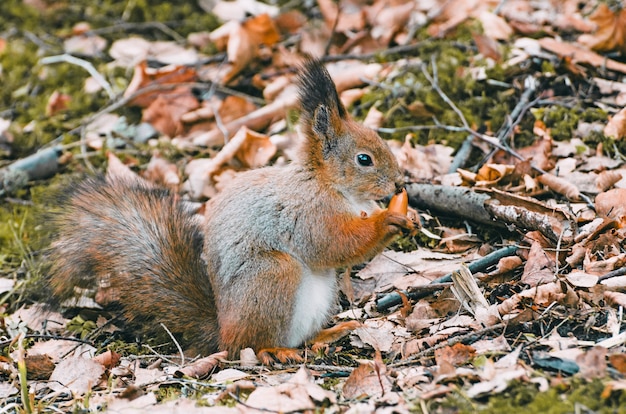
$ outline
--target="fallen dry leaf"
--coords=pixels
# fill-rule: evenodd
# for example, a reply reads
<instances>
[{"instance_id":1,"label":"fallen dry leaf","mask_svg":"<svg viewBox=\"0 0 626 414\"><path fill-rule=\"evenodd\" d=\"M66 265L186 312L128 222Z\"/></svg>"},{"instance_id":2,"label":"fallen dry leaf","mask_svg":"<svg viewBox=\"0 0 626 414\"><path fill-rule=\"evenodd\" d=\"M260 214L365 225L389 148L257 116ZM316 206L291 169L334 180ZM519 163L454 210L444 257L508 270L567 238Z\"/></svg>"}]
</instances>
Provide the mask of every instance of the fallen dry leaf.
<instances>
[{"instance_id":1,"label":"fallen dry leaf","mask_svg":"<svg viewBox=\"0 0 626 414\"><path fill-rule=\"evenodd\" d=\"M605 347L595 346L576 358L576 362L580 368L579 374L586 380L591 380L599 378L603 378L606 374L607 366L606 358L608 351Z\"/></svg>"},{"instance_id":2,"label":"fallen dry leaf","mask_svg":"<svg viewBox=\"0 0 626 414\"><path fill-rule=\"evenodd\" d=\"M183 91L190 89L179 85L182 83L195 81L197 75L195 71L192 67L171 65L155 69L148 67L145 60L136 65L132 79L124 93L125 98L134 97L128 104L145 108L151 105L156 98L161 96L168 100L170 93L175 97ZM153 88L145 93L141 90L149 86ZM167 101L163 104L167 107Z\"/></svg>"},{"instance_id":3,"label":"fallen dry leaf","mask_svg":"<svg viewBox=\"0 0 626 414\"><path fill-rule=\"evenodd\" d=\"M583 287L588 288L596 285L598 281L598 276L585 273L586 272L574 271L565 276L568 282L569 282L574 286L579 287Z\"/></svg>"},{"instance_id":4,"label":"fallen dry leaf","mask_svg":"<svg viewBox=\"0 0 626 414\"><path fill-rule=\"evenodd\" d=\"M598 194L595 199L595 205L598 215L601 216L613 218L621 223L623 223L626 218L626 189L616 188Z\"/></svg>"},{"instance_id":5,"label":"fallen dry leaf","mask_svg":"<svg viewBox=\"0 0 626 414\"><path fill-rule=\"evenodd\" d=\"M540 46L562 58L570 58L573 63L586 63L596 67L602 67L622 73L626 73L626 64L602 56L596 53L586 49L578 45L571 43L563 42L553 38L545 37L540 39L539 40Z\"/></svg>"},{"instance_id":6,"label":"fallen dry leaf","mask_svg":"<svg viewBox=\"0 0 626 414\"><path fill-rule=\"evenodd\" d=\"M597 7L589 19L596 24L597 30L592 34L584 34L578 37L578 41L592 49L601 52L619 51L626 54L626 9L622 8L612 11L606 3L599 3Z\"/></svg>"},{"instance_id":7,"label":"fallen dry leaf","mask_svg":"<svg viewBox=\"0 0 626 414\"><path fill-rule=\"evenodd\" d=\"M63 45L65 53L73 55L79 55L95 57L101 55L107 46L107 40L100 36L91 34L87 35L80 33L65 40Z\"/></svg>"},{"instance_id":8,"label":"fallen dry leaf","mask_svg":"<svg viewBox=\"0 0 626 414\"><path fill-rule=\"evenodd\" d=\"M107 369L111 369L118 365L121 358L121 355L111 350L107 350L107 351L93 358L94 361L99 363Z\"/></svg>"},{"instance_id":9,"label":"fallen dry leaf","mask_svg":"<svg viewBox=\"0 0 626 414\"><path fill-rule=\"evenodd\" d=\"M616 353L618 354L613 354L609 355L609 360L612 366L616 369L622 374L626 374L626 355L625 355L621 353Z\"/></svg>"},{"instance_id":10,"label":"fallen dry leaf","mask_svg":"<svg viewBox=\"0 0 626 414\"><path fill-rule=\"evenodd\" d=\"M88 392L93 388L98 385L105 370L104 366L100 363L91 359L78 356L74 357L68 357L59 362L49 378L48 386L55 391L70 391L75 394L82 395Z\"/></svg>"},{"instance_id":11,"label":"fallen dry leaf","mask_svg":"<svg viewBox=\"0 0 626 414\"><path fill-rule=\"evenodd\" d=\"M533 287L536 286L553 281L555 278L555 265L554 254L548 254L541 246L539 242L534 242L531 246L529 254L521 279L521 281Z\"/></svg>"},{"instance_id":12,"label":"fallen dry leaf","mask_svg":"<svg viewBox=\"0 0 626 414\"><path fill-rule=\"evenodd\" d=\"M508 40L513 33L513 29L508 24L505 19L488 10L484 10L478 14L478 18L482 25L486 37L496 40Z\"/></svg>"},{"instance_id":13,"label":"fallen dry leaf","mask_svg":"<svg viewBox=\"0 0 626 414\"><path fill-rule=\"evenodd\" d=\"M431 179L448 172L450 166L452 161L452 152L450 147L437 144L425 146L417 145L413 146L410 137L406 137L404 144L399 148L392 146L392 150L401 168L410 175L411 179L418 181L426 179Z\"/></svg>"},{"instance_id":14,"label":"fallen dry leaf","mask_svg":"<svg viewBox=\"0 0 626 414\"><path fill-rule=\"evenodd\" d=\"M387 374L387 369L382 360L380 352L376 350L375 356L373 361L362 362L349 376L344 385L342 391L344 398L349 399L355 399L365 397L380 397L390 392L393 386L393 380Z\"/></svg>"},{"instance_id":15,"label":"fallen dry leaf","mask_svg":"<svg viewBox=\"0 0 626 414\"><path fill-rule=\"evenodd\" d=\"M564 196L568 199L574 201L580 200L580 196L581 194L579 190L575 185L568 181L562 178L555 176L551 174L543 174L536 178L540 183L546 186L552 190Z\"/></svg>"},{"instance_id":16,"label":"fallen dry leaf","mask_svg":"<svg viewBox=\"0 0 626 414\"><path fill-rule=\"evenodd\" d=\"M228 60L232 65L230 70L223 78L223 82L227 84L254 60L258 56L259 48L262 44L270 46L277 42L280 38L279 32L269 14L262 14L246 20L233 30L230 33L227 44L227 52Z\"/></svg>"},{"instance_id":17,"label":"fallen dry leaf","mask_svg":"<svg viewBox=\"0 0 626 414\"><path fill-rule=\"evenodd\" d=\"M288 412L310 410L314 410L319 406L329 403L334 403L336 399L335 393L326 390L314 383L312 375L308 369L302 366L289 380L279 385L271 387L259 387L251 393L246 402L245 408L259 409L265 411L270 410L276 412Z\"/></svg>"},{"instance_id":18,"label":"fallen dry leaf","mask_svg":"<svg viewBox=\"0 0 626 414\"><path fill-rule=\"evenodd\" d=\"M62 93L58 91L54 91L49 98L45 110L46 116L52 116L68 108L68 106L72 99L69 95Z\"/></svg>"},{"instance_id":19,"label":"fallen dry leaf","mask_svg":"<svg viewBox=\"0 0 626 414\"><path fill-rule=\"evenodd\" d=\"M416 8L416 4L412 1L396 4L384 1L377 1L370 7L366 9L366 13L368 21L372 27L369 33L373 39L377 39L382 46L387 46L398 32L404 29L409 22L411 16L411 12Z\"/></svg>"},{"instance_id":20,"label":"fallen dry leaf","mask_svg":"<svg viewBox=\"0 0 626 414\"><path fill-rule=\"evenodd\" d=\"M142 121L150 123L154 128L162 134L172 138L182 134L185 130L185 126L182 121L182 116L192 110L196 109L199 105L198 101L189 87L179 87L165 94L159 94L149 105L143 112Z\"/></svg>"},{"instance_id":21,"label":"fallen dry leaf","mask_svg":"<svg viewBox=\"0 0 626 414\"><path fill-rule=\"evenodd\" d=\"M244 127L242 128L246 133L246 138L237 151L234 156L244 167L253 169L267 165L268 163L276 153L277 149L276 145L271 140L269 136L248 129Z\"/></svg>"},{"instance_id":22,"label":"fallen dry leaf","mask_svg":"<svg viewBox=\"0 0 626 414\"><path fill-rule=\"evenodd\" d=\"M622 180L623 176L619 171L606 170L601 172L596 178L596 187L602 192L609 190L613 185Z\"/></svg>"},{"instance_id":23,"label":"fallen dry leaf","mask_svg":"<svg viewBox=\"0 0 626 414\"><path fill-rule=\"evenodd\" d=\"M454 366L458 366L463 365L475 356L475 349L471 346L466 345L459 343L452 346L448 346L435 350L435 356L436 364L440 365L445 362Z\"/></svg>"},{"instance_id":24,"label":"fallen dry leaf","mask_svg":"<svg viewBox=\"0 0 626 414\"><path fill-rule=\"evenodd\" d=\"M26 366L27 372L27 378L33 380L48 380L52 373L55 368L55 365L51 357L47 355L27 355L25 359Z\"/></svg>"},{"instance_id":25,"label":"fallen dry leaf","mask_svg":"<svg viewBox=\"0 0 626 414\"><path fill-rule=\"evenodd\" d=\"M178 173L178 169L176 165L163 158L157 153L155 153L148 164L144 173L144 177L148 180L168 188L175 189L181 182Z\"/></svg>"},{"instance_id":26,"label":"fallen dry leaf","mask_svg":"<svg viewBox=\"0 0 626 414\"><path fill-rule=\"evenodd\" d=\"M622 108L618 113L611 117L604 129L604 135L620 140L626 137L626 108Z\"/></svg>"},{"instance_id":27,"label":"fallen dry leaf","mask_svg":"<svg viewBox=\"0 0 626 414\"><path fill-rule=\"evenodd\" d=\"M178 377L187 376L192 378L199 379L209 376L217 367L220 362L228 358L228 351L222 351L197 360L190 364L175 371L175 376Z\"/></svg>"},{"instance_id":28,"label":"fallen dry leaf","mask_svg":"<svg viewBox=\"0 0 626 414\"><path fill-rule=\"evenodd\" d=\"M319 8L328 29L330 29L334 27L336 32L342 33L350 31L359 31L363 29L366 21L365 12L360 5L345 1L340 2L341 8L331 0L317 0Z\"/></svg>"}]
</instances>

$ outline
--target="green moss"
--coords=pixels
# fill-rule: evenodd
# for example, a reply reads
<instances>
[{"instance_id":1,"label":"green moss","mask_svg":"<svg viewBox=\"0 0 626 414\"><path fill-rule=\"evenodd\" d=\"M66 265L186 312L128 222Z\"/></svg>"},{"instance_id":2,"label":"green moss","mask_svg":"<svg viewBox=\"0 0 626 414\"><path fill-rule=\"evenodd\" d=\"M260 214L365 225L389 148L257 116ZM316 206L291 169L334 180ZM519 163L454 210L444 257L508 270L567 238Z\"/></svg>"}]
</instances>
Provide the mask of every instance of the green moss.
<instances>
[{"instance_id":1,"label":"green moss","mask_svg":"<svg viewBox=\"0 0 626 414\"><path fill-rule=\"evenodd\" d=\"M515 382L511 383L506 391L477 401L470 400L458 392L454 392L441 400L427 402L426 406L430 412L440 412L473 413L478 412L490 414L525 412L529 413L568 414L580 409L588 410L599 413L626 413L626 394L623 390L613 391L608 398L603 398L605 383L599 380L588 382L579 378L574 378L563 382L563 387L551 386L547 392L540 392L534 384ZM418 406L417 411L422 412Z\"/></svg>"},{"instance_id":2,"label":"green moss","mask_svg":"<svg viewBox=\"0 0 626 414\"><path fill-rule=\"evenodd\" d=\"M460 27L454 40L448 39L426 41L417 54L428 66L428 71L432 77L431 57L434 56L437 69L437 80L440 88L459 109L470 126L477 130L490 130L498 127L506 120L518 98L511 88L507 89L497 84L474 79L468 69L476 64L471 53L458 45L462 42L471 39L470 29ZM462 127L462 122L459 116L453 109L434 89L418 65L407 66L405 72L385 82L383 88L377 89L365 95L356 110L357 116L365 113L371 106L375 106L385 114L385 128L398 128L414 126L433 125L431 117L427 116L420 118L410 111L411 105L417 102L435 117L440 124L455 127ZM424 145L435 142L458 147L467 136L467 132L442 129L430 129L410 132L414 142ZM497 65L487 71L487 78L501 83L505 81L505 71ZM401 130L388 136L393 139L403 140L408 132Z\"/></svg>"}]
</instances>

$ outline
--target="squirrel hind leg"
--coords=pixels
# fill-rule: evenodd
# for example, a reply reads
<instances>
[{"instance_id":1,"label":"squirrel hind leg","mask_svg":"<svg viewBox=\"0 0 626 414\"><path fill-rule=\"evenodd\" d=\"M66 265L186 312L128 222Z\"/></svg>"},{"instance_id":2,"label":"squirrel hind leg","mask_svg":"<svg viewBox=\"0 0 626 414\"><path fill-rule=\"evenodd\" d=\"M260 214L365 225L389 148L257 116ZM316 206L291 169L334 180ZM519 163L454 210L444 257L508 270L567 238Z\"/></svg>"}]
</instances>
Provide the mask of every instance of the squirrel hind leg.
<instances>
[{"instance_id":1,"label":"squirrel hind leg","mask_svg":"<svg viewBox=\"0 0 626 414\"><path fill-rule=\"evenodd\" d=\"M266 348L290 347L289 338L293 315L293 306L287 305L294 303L301 280L302 266L295 258L287 253L278 251L257 252L255 260L243 264L237 263L237 272L227 279L237 281L222 286L218 291L218 322L220 334L220 349L227 349L234 359L241 349L251 347L256 351Z\"/></svg>"},{"instance_id":2,"label":"squirrel hind leg","mask_svg":"<svg viewBox=\"0 0 626 414\"><path fill-rule=\"evenodd\" d=\"M285 363L300 363L304 362L301 350L293 348L275 347L271 348L266 348L262 349L257 352L257 357L262 364L267 366L271 366L276 362Z\"/></svg>"}]
</instances>

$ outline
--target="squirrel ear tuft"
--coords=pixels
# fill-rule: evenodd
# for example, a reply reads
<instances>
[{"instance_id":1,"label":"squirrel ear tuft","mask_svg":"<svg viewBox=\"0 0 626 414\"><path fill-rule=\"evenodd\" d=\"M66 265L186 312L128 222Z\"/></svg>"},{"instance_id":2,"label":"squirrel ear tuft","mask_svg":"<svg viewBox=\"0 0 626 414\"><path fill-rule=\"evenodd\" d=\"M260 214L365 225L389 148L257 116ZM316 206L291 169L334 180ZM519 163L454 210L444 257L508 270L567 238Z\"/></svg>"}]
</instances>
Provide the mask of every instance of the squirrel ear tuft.
<instances>
[{"instance_id":1,"label":"squirrel ear tuft","mask_svg":"<svg viewBox=\"0 0 626 414\"><path fill-rule=\"evenodd\" d=\"M300 70L297 83L299 87L300 103L303 113L306 117L313 118L318 108L322 105L326 106L328 111L335 114L341 119L345 119L347 113L339 98L335 85L330 75L324 66L319 60L311 58L307 58Z\"/></svg>"}]
</instances>

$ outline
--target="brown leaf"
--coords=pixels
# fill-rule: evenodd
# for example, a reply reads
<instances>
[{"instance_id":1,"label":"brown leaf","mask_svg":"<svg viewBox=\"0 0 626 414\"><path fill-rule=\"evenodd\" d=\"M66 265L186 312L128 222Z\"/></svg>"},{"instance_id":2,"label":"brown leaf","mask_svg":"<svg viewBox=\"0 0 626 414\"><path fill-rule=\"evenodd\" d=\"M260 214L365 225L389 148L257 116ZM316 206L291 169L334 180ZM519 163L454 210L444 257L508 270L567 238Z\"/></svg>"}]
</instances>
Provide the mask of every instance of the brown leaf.
<instances>
[{"instance_id":1,"label":"brown leaf","mask_svg":"<svg viewBox=\"0 0 626 414\"><path fill-rule=\"evenodd\" d=\"M336 397L334 392L325 390L314 382L313 378L309 370L303 365L288 381L273 387L259 387L251 393L246 401L245 410L250 408L276 412L289 412L311 410L315 410L317 406L336 402Z\"/></svg>"},{"instance_id":2,"label":"brown leaf","mask_svg":"<svg viewBox=\"0 0 626 414\"><path fill-rule=\"evenodd\" d=\"M598 281L598 276L585 273L586 272L574 271L565 276L568 282L570 282L573 286L580 287L588 288L596 285Z\"/></svg>"},{"instance_id":3,"label":"brown leaf","mask_svg":"<svg viewBox=\"0 0 626 414\"><path fill-rule=\"evenodd\" d=\"M543 174L536 178L540 183L548 187L552 190L564 196L568 199L574 201L580 200L580 196L581 194L578 188L573 184L563 178L557 177L551 174Z\"/></svg>"},{"instance_id":4,"label":"brown leaf","mask_svg":"<svg viewBox=\"0 0 626 414\"><path fill-rule=\"evenodd\" d=\"M49 381L48 386L55 391L65 391L69 390L73 393L81 395L86 393L98 384L105 370L104 366L98 362L91 359L80 357L68 357L58 363L51 375Z\"/></svg>"},{"instance_id":5,"label":"brown leaf","mask_svg":"<svg viewBox=\"0 0 626 414\"><path fill-rule=\"evenodd\" d=\"M125 164L112 152L107 152L107 169L106 176L108 180L116 178L122 178L130 182L135 181L141 181L145 183L145 181L134 172Z\"/></svg>"},{"instance_id":6,"label":"brown leaf","mask_svg":"<svg viewBox=\"0 0 626 414\"><path fill-rule=\"evenodd\" d=\"M144 173L144 177L150 181L154 182L169 188L175 189L180 183L180 178L178 174L178 169L176 165L159 156L159 154L155 153L148 164Z\"/></svg>"},{"instance_id":7,"label":"brown leaf","mask_svg":"<svg viewBox=\"0 0 626 414\"><path fill-rule=\"evenodd\" d=\"M566 296L561 290L557 283L546 283L548 284L541 285L527 289L506 299L497 307L500 314L502 316L509 314L518 309L518 307L522 301L530 300L533 304L541 306L547 306L555 302L560 303Z\"/></svg>"},{"instance_id":8,"label":"brown leaf","mask_svg":"<svg viewBox=\"0 0 626 414\"><path fill-rule=\"evenodd\" d=\"M246 115L231 121L225 124L224 128L228 133L233 134L243 126L256 130L264 128L274 119L285 116L286 110L296 106L298 101L298 95L296 90L292 85L286 88L275 101ZM210 146L223 145L225 138L221 130L217 128L213 130L193 137L193 145Z\"/></svg>"},{"instance_id":9,"label":"brown leaf","mask_svg":"<svg viewBox=\"0 0 626 414\"><path fill-rule=\"evenodd\" d=\"M340 2L342 6L340 10L336 3L331 0L317 0L319 8L328 29L334 28L337 33L343 33L351 31L360 31L364 29L366 21L363 7L353 4L348 4L344 1ZM335 25L335 22L338 16L340 18Z\"/></svg>"},{"instance_id":10,"label":"brown leaf","mask_svg":"<svg viewBox=\"0 0 626 414\"><path fill-rule=\"evenodd\" d=\"M466 345L459 343L452 346L445 347L435 350L435 356L436 364L440 365L445 362L450 364L453 366L459 366L467 363L470 359L474 357L475 353L475 349L471 346Z\"/></svg>"},{"instance_id":11,"label":"brown leaf","mask_svg":"<svg viewBox=\"0 0 626 414\"><path fill-rule=\"evenodd\" d=\"M445 3L437 15L434 22L427 27L427 32L430 36L437 37L441 37L446 35L450 31L478 12L476 1L453 0L445 2Z\"/></svg>"},{"instance_id":12,"label":"brown leaf","mask_svg":"<svg viewBox=\"0 0 626 414\"><path fill-rule=\"evenodd\" d=\"M607 291L605 292L604 293L604 298L611 304L615 306L617 306L626 307L626 294L618 292Z\"/></svg>"},{"instance_id":13,"label":"brown leaf","mask_svg":"<svg viewBox=\"0 0 626 414\"><path fill-rule=\"evenodd\" d=\"M255 132L244 127L246 134L246 138L235 154L235 158L244 166L248 168L258 168L266 165L276 153L277 149L275 144L271 141L269 136Z\"/></svg>"},{"instance_id":14,"label":"brown leaf","mask_svg":"<svg viewBox=\"0 0 626 414\"><path fill-rule=\"evenodd\" d=\"M334 82L339 93L345 90L361 86L364 84L366 79L373 79L382 72L383 66L377 63L367 64L360 62L349 62L351 63L346 63L331 65L328 68Z\"/></svg>"},{"instance_id":15,"label":"brown leaf","mask_svg":"<svg viewBox=\"0 0 626 414\"><path fill-rule=\"evenodd\" d=\"M366 9L368 20L372 27L370 31L371 37L379 41L381 45L385 46L389 44L393 37L407 25L411 16L411 12L416 8L415 2L411 1L398 4L392 4L386 1L379 1L374 3L371 7Z\"/></svg>"},{"instance_id":16,"label":"brown leaf","mask_svg":"<svg viewBox=\"0 0 626 414\"><path fill-rule=\"evenodd\" d=\"M478 18L482 24L485 35L489 38L496 40L508 40L513 33L513 29L508 24L505 19L492 12L484 9L478 16Z\"/></svg>"},{"instance_id":17,"label":"brown leaf","mask_svg":"<svg viewBox=\"0 0 626 414\"><path fill-rule=\"evenodd\" d=\"M77 54L92 57L99 55L103 52L107 45L107 40L100 36L94 35L89 35L79 34L69 38L64 41L64 49L65 53L76 55Z\"/></svg>"},{"instance_id":18,"label":"brown leaf","mask_svg":"<svg viewBox=\"0 0 626 414\"><path fill-rule=\"evenodd\" d=\"M52 373L55 368L55 365L51 357L47 355L27 355L25 359L26 366L27 372L27 378L30 380L48 380Z\"/></svg>"},{"instance_id":19,"label":"brown leaf","mask_svg":"<svg viewBox=\"0 0 626 414\"><path fill-rule=\"evenodd\" d=\"M122 356L113 351L109 350L93 358L93 360L103 365L107 369L111 369L117 366Z\"/></svg>"},{"instance_id":20,"label":"brown leaf","mask_svg":"<svg viewBox=\"0 0 626 414\"><path fill-rule=\"evenodd\" d=\"M427 179L431 179L437 176L447 173L452 161L452 155L453 149L447 146L436 144L425 146L417 145L414 147L409 136L400 148L391 147L401 169L408 173L413 180L417 181Z\"/></svg>"},{"instance_id":21,"label":"brown leaf","mask_svg":"<svg viewBox=\"0 0 626 414\"><path fill-rule=\"evenodd\" d=\"M296 34L302 26L306 23L307 19L305 15L298 10L293 9L280 14L274 20L275 25L281 33Z\"/></svg>"},{"instance_id":22,"label":"brown leaf","mask_svg":"<svg viewBox=\"0 0 626 414\"><path fill-rule=\"evenodd\" d=\"M542 248L538 242L534 242L531 246L527 261L524 267L524 271L521 277L521 282L528 284L532 287L540 285L554 280L556 267L555 266L554 253L550 254Z\"/></svg>"},{"instance_id":23,"label":"brown leaf","mask_svg":"<svg viewBox=\"0 0 626 414\"><path fill-rule=\"evenodd\" d=\"M473 33L472 37L477 47L480 54L487 58L493 59L495 61L501 61L502 55L500 51L500 47L497 41L485 35L477 33Z\"/></svg>"},{"instance_id":24,"label":"brown leaf","mask_svg":"<svg viewBox=\"0 0 626 414\"><path fill-rule=\"evenodd\" d=\"M613 354L609 356L609 360L612 366L616 369L622 374L626 374L626 355L622 353L616 353L618 354Z\"/></svg>"},{"instance_id":25,"label":"brown leaf","mask_svg":"<svg viewBox=\"0 0 626 414\"><path fill-rule=\"evenodd\" d=\"M213 372L222 360L224 360L228 357L228 353L226 350L221 352L215 353L207 357L201 358L186 366L175 371L175 377L179 378L183 376L186 376L197 379L205 378Z\"/></svg>"},{"instance_id":26,"label":"brown leaf","mask_svg":"<svg viewBox=\"0 0 626 414\"><path fill-rule=\"evenodd\" d=\"M607 58L575 44L560 41L553 38L546 37L539 40L541 47L553 53L562 58L571 58L571 63L586 63L596 67L605 67L606 69L616 71L622 73L626 73L626 64Z\"/></svg>"},{"instance_id":27,"label":"brown leaf","mask_svg":"<svg viewBox=\"0 0 626 414\"><path fill-rule=\"evenodd\" d=\"M616 183L620 181L623 177L621 173L617 171L607 170L601 172L596 179L596 186L599 190L603 192L609 189Z\"/></svg>"},{"instance_id":28,"label":"brown leaf","mask_svg":"<svg viewBox=\"0 0 626 414\"><path fill-rule=\"evenodd\" d=\"M576 361L580 369L579 373L584 379L589 380L605 377L607 368L606 357L608 351L606 347L596 346L576 358Z\"/></svg>"},{"instance_id":29,"label":"brown leaf","mask_svg":"<svg viewBox=\"0 0 626 414\"><path fill-rule=\"evenodd\" d=\"M185 129L182 119L183 115L199 106L198 100L192 92L190 88L184 86L178 87L169 93L160 95L143 111L142 120L151 124L157 130L164 135L173 138L183 133Z\"/></svg>"},{"instance_id":30,"label":"brown leaf","mask_svg":"<svg viewBox=\"0 0 626 414\"><path fill-rule=\"evenodd\" d=\"M45 113L48 117L56 114L61 111L65 110L68 106L72 99L69 95L61 93L55 90L49 98L45 109Z\"/></svg>"},{"instance_id":31,"label":"brown leaf","mask_svg":"<svg viewBox=\"0 0 626 414\"><path fill-rule=\"evenodd\" d=\"M372 107L368 112L366 118L362 121L363 126L365 126L374 130L382 126L384 119L384 114L375 107Z\"/></svg>"},{"instance_id":32,"label":"brown leaf","mask_svg":"<svg viewBox=\"0 0 626 414\"><path fill-rule=\"evenodd\" d=\"M600 3L589 19L597 25L597 30L591 35L581 35L577 41L583 44L594 50L601 52L619 51L626 54L626 8L619 8L613 12L606 3Z\"/></svg>"},{"instance_id":33,"label":"brown leaf","mask_svg":"<svg viewBox=\"0 0 626 414\"><path fill-rule=\"evenodd\" d=\"M623 225L626 219L626 189L620 188L612 189L597 195L595 199L595 205L598 216L607 217L615 219Z\"/></svg>"},{"instance_id":34,"label":"brown leaf","mask_svg":"<svg viewBox=\"0 0 626 414\"><path fill-rule=\"evenodd\" d=\"M124 97L127 98L137 94L128 104L146 108L159 96L173 94L174 96L180 92L179 87L171 87L168 89L165 85L175 85L186 82L193 82L196 78L196 72L193 67L170 65L158 69L148 68L146 62L144 61L135 66L133 77L124 93ZM149 85L163 85L161 90L146 92L142 93L141 90Z\"/></svg>"},{"instance_id":35,"label":"brown leaf","mask_svg":"<svg viewBox=\"0 0 626 414\"><path fill-rule=\"evenodd\" d=\"M514 165L494 164L485 164L480 168L478 172L474 178L476 186L483 187L487 187L492 186L496 184L505 178L509 177L515 169Z\"/></svg>"},{"instance_id":36,"label":"brown leaf","mask_svg":"<svg viewBox=\"0 0 626 414\"><path fill-rule=\"evenodd\" d=\"M344 385L342 391L344 398L349 399L354 399L365 396L370 397L379 397L390 391L393 386L393 382L388 376L376 369L375 362L368 361L359 365L349 376Z\"/></svg>"},{"instance_id":37,"label":"brown leaf","mask_svg":"<svg viewBox=\"0 0 626 414\"><path fill-rule=\"evenodd\" d=\"M626 137L626 108L622 108L619 112L610 118L608 122L603 131L604 135L620 140Z\"/></svg>"},{"instance_id":38,"label":"brown leaf","mask_svg":"<svg viewBox=\"0 0 626 414\"><path fill-rule=\"evenodd\" d=\"M259 52L259 47L263 44L270 46L277 42L280 38L278 31L270 16L266 14L261 14L247 20L242 23L235 29L230 32L227 45L227 52L228 60L232 65L231 70L223 77L223 82L227 84L256 58Z\"/></svg>"}]
</instances>

